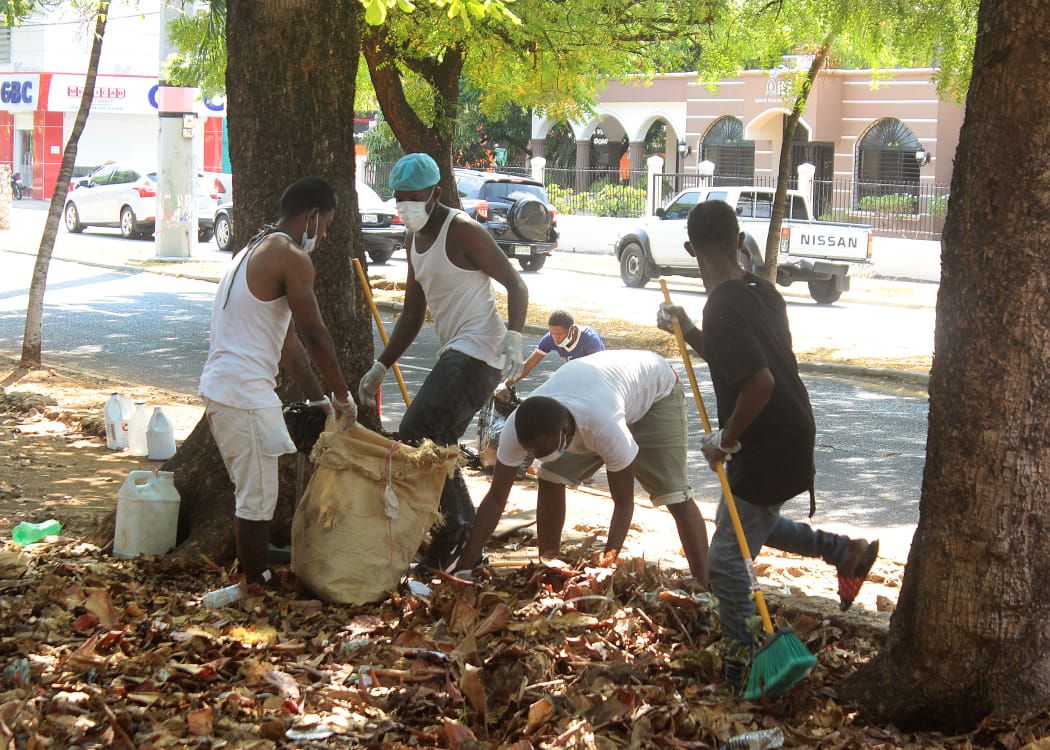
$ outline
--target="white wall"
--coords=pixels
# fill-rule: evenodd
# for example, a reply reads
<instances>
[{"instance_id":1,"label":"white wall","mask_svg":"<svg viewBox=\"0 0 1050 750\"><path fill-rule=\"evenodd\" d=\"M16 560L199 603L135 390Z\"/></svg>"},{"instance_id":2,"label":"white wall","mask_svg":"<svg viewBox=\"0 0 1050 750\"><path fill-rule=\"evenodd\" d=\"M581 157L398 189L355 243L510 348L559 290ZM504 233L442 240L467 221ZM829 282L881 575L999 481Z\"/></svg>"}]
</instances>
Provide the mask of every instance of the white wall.
<instances>
[{"instance_id":1,"label":"white wall","mask_svg":"<svg viewBox=\"0 0 1050 750\"><path fill-rule=\"evenodd\" d=\"M77 167L97 166L107 161L141 161L144 166L156 167L158 158L157 149L159 124L157 115L108 114L92 112L89 116L83 133L79 142L76 163ZM67 140L75 117L75 113L66 113L63 133Z\"/></svg>"},{"instance_id":2,"label":"white wall","mask_svg":"<svg viewBox=\"0 0 1050 750\"><path fill-rule=\"evenodd\" d=\"M90 52L92 27L72 8L64 5L56 9L28 18L23 25L12 29L12 68L17 71L82 73L86 70ZM156 75L159 68L159 0L143 0L133 3L117 0L111 4L99 67L99 74Z\"/></svg>"}]
</instances>

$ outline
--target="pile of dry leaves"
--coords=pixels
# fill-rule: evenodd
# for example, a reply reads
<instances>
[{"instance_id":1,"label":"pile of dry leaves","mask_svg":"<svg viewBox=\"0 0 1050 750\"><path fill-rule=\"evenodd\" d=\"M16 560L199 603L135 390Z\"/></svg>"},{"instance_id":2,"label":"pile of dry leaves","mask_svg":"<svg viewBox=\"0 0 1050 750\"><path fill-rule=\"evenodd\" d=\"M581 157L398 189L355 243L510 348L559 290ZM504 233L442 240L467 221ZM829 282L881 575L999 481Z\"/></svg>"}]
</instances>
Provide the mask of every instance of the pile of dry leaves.
<instances>
[{"instance_id":1,"label":"pile of dry leaves","mask_svg":"<svg viewBox=\"0 0 1050 750\"><path fill-rule=\"evenodd\" d=\"M1031 729L992 727L969 737L903 736L893 729L854 725L852 714L835 700L837 682L878 645L814 618L795 617L794 626L820 662L809 679L787 695L762 705L747 703L719 689L718 622L709 597L668 587L656 569L634 560L609 568L589 559L570 565L500 569L471 583L448 577L405 588L371 607L328 605L302 594L249 597L218 611L201 607L201 593L228 583L224 570L155 559L115 560L88 544L42 542L20 551L11 545L0 553L0 748L114 747L123 750L180 746L256 748L312 747L585 748L715 747L750 728L781 726L789 747L973 747L983 735L992 746L1019 747Z\"/></svg>"}]
</instances>

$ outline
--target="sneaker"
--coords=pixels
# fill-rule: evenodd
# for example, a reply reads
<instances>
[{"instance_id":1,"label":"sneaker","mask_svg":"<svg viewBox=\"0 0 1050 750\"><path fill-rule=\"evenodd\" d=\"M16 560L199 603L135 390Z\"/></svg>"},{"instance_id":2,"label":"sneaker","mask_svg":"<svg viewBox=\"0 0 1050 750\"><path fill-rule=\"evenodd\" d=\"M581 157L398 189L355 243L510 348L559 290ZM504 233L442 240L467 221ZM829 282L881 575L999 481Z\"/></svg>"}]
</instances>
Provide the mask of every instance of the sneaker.
<instances>
[{"instance_id":1,"label":"sneaker","mask_svg":"<svg viewBox=\"0 0 1050 750\"><path fill-rule=\"evenodd\" d=\"M249 593L253 595L257 595L269 592L281 593L282 589L282 582L280 577L274 569L268 567L257 576L247 583L247 588Z\"/></svg>"},{"instance_id":2,"label":"sneaker","mask_svg":"<svg viewBox=\"0 0 1050 750\"><path fill-rule=\"evenodd\" d=\"M838 592L840 600L840 611L847 611L851 606L877 558L879 549L879 541L867 542L863 540L852 540L850 544L850 552L846 560L838 570Z\"/></svg>"},{"instance_id":3,"label":"sneaker","mask_svg":"<svg viewBox=\"0 0 1050 750\"><path fill-rule=\"evenodd\" d=\"M433 542L419 562L417 568L425 570L439 570L450 573L457 569L460 556L467 540L464 535L450 547L445 550L438 549L440 543L436 541Z\"/></svg>"}]
</instances>

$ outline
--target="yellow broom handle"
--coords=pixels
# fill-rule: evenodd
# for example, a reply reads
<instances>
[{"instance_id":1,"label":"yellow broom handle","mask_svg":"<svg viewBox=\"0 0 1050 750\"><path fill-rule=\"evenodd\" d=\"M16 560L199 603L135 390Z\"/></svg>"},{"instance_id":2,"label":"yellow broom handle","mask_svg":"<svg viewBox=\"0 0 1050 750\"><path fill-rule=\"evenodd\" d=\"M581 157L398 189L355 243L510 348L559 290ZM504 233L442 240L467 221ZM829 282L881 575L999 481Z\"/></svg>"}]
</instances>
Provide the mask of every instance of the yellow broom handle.
<instances>
[{"instance_id":1,"label":"yellow broom handle","mask_svg":"<svg viewBox=\"0 0 1050 750\"><path fill-rule=\"evenodd\" d=\"M360 260L355 257L352 261L375 321L384 347L388 342L388 338L378 310L372 297L368 280ZM396 361L392 366L393 371L400 388L406 407L410 405L410 400L405 382Z\"/></svg>"},{"instance_id":2,"label":"yellow broom handle","mask_svg":"<svg viewBox=\"0 0 1050 750\"><path fill-rule=\"evenodd\" d=\"M737 538L740 549L745 558L745 565L747 566L754 596L764 627L768 634L774 631L761 588L757 585L757 577L753 569L752 558L722 461L716 467L722 490ZM686 342L676 315L672 319L674 333L703 425L706 434L712 432L710 423L691 362ZM672 304L666 280L660 279L659 283L666 303Z\"/></svg>"}]
</instances>

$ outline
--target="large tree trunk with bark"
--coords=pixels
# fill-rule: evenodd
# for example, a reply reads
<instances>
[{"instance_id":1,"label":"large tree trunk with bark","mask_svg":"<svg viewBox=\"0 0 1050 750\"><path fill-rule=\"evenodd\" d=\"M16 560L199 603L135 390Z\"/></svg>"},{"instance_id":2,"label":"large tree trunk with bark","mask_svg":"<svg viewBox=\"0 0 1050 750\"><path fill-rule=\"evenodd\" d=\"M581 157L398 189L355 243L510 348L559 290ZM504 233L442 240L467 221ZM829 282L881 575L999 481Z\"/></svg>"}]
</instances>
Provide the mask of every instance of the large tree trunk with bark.
<instances>
[{"instance_id":1,"label":"large tree trunk with bark","mask_svg":"<svg viewBox=\"0 0 1050 750\"><path fill-rule=\"evenodd\" d=\"M453 172L452 155L459 98L459 85L466 53L458 47L448 46L426 58L412 58L402 49L400 55L392 48L384 27L364 27L362 34L362 49L383 115L405 152L426 152L434 158L440 169L441 202L454 208L460 208L459 196ZM429 125L409 104L401 74L396 64L398 58L430 85L434 110L428 116ZM416 13L429 12L421 7Z\"/></svg>"},{"instance_id":2,"label":"large tree trunk with bark","mask_svg":"<svg viewBox=\"0 0 1050 750\"><path fill-rule=\"evenodd\" d=\"M66 143L55 188L50 203L31 279L19 368L25 370L41 367L43 303L47 277L70 180L74 169L80 136L83 132L92 102L109 7L109 0L104 0L98 4L94 18L92 43L84 89L78 111Z\"/></svg>"},{"instance_id":3,"label":"large tree trunk with bark","mask_svg":"<svg viewBox=\"0 0 1050 750\"><path fill-rule=\"evenodd\" d=\"M238 180L233 221L236 245L241 246L264 224L278 219L279 199L284 189L295 180L313 173L327 178L336 188L339 202L334 221L312 255L316 269L315 289L324 321L331 332L352 395L360 376L373 363L373 321L351 265L353 256L364 261L356 194L353 128L355 83L360 49L358 3L351 0L286 0L282 2L230 0L227 7L227 89L232 166ZM224 561L233 557L232 528L233 500L231 483L206 423L203 419L165 468L174 471L181 498L179 554ZM272 533L275 544L287 540L295 493L297 457L285 456L281 460L280 498ZM284 376L277 388L285 403L302 397ZM375 425L375 409L361 413L364 422Z\"/></svg>"},{"instance_id":4,"label":"large tree trunk with bark","mask_svg":"<svg viewBox=\"0 0 1050 750\"><path fill-rule=\"evenodd\" d=\"M846 684L846 696L862 704L862 716L906 729L939 728L951 732L970 728L988 714L1007 715L1045 707L1050 700L1050 505L1050 320L1047 316L1050 281L1045 249L1050 243L1050 98L1046 94L1046 71L1050 65L1050 4L1028 0L984 0L980 8L973 73L959 145L945 230L930 395L929 435L919 523L911 549L900 598L884 650Z\"/></svg>"}]
</instances>

